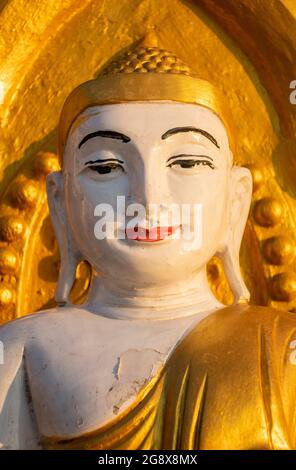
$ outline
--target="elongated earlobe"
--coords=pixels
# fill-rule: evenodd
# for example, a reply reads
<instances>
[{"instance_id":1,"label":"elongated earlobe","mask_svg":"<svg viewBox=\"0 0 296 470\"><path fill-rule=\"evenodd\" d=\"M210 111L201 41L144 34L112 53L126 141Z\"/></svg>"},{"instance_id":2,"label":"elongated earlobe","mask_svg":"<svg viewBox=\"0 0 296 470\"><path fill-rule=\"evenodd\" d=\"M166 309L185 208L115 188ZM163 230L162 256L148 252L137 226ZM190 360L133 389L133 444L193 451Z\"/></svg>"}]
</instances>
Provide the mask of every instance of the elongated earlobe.
<instances>
[{"instance_id":1,"label":"elongated earlobe","mask_svg":"<svg viewBox=\"0 0 296 470\"><path fill-rule=\"evenodd\" d=\"M73 242L73 239L68 226L64 207L63 184L63 176L61 172L55 172L48 175L46 182L48 201L51 217L60 250L60 254L61 262L58 282L55 295L55 299L59 306L63 306L69 303L69 296L75 280L77 266L82 259Z\"/></svg>"},{"instance_id":2,"label":"elongated earlobe","mask_svg":"<svg viewBox=\"0 0 296 470\"><path fill-rule=\"evenodd\" d=\"M217 253L217 256L221 259L226 277L230 288L233 294L234 298L233 304L248 302L250 298L250 294L246 286L241 273L240 268L239 260L237 256L227 247L225 247L225 251Z\"/></svg>"},{"instance_id":3,"label":"elongated earlobe","mask_svg":"<svg viewBox=\"0 0 296 470\"><path fill-rule=\"evenodd\" d=\"M240 247L250 207L252 191L252 178L249 170L241 167L233 167L231 171L231 185L230 202L229 227L227 231L226 237L221 249L216 255L221 259L228 282L234 296L234 303L249 302L250 294L243 279L240 269L239 257Z\"/></svg>"}]
</instances>

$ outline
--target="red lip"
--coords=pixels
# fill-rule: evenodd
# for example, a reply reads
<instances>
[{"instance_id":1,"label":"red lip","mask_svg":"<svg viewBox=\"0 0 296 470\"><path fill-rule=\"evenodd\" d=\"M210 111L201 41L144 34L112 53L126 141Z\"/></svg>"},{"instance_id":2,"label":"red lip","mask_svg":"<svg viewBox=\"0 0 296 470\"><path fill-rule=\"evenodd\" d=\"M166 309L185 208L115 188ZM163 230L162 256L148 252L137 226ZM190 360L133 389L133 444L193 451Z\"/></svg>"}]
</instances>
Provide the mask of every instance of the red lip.
<instances>
[{"instance_id":1,"label":"red lip","mask_svg":"<svg viewBox=\"0 0 296 470\"><path fill-rule=\"evenodd\" d=\"M175 226L161 227L159 226L148 229L140 227L136 227L130 228L125 230L126 238L133 240L141 241L146 242L155 242L163 240L172 235L180 226Z\"/></svg>"}]
</instances>

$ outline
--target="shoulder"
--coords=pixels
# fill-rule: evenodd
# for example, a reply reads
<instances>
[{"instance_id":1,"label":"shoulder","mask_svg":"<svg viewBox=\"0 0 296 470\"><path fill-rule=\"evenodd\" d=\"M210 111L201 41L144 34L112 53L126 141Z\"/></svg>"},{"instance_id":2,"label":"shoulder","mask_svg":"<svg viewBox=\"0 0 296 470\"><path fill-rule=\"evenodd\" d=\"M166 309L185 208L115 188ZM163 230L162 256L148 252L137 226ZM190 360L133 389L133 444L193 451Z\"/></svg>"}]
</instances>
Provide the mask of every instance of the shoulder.
<instances>
[{"instance_id":1,"label":"shoulder","mask_svg":"<svg viewBox=\"0 0 296 470\"><path fill-rule=\"evenodd\" d=\"M296 328L296 314L290 312L269 307L244 304L240 304L231 306L220 309L210 315L200 323L205 328L212 326L213 323L220 324L224 324L226 329L247 327L249 329L256 329L261 328L265 330L269 330L275 328L285 330L285 329L290 330Z\"/></svg>"},{"instance_id":2,"label":"shoulder","mask_svg":"<svg viewBox=\"0 0 296 470\"><path fill-rule=\"evenodd\" d=\"M272 337L274 340L277 337L282 338L293 335L296 331L296 314L288 311L263 306L245 305L238 306L237 315L233 313L237 324L243 327L245 326L252 329L261 331L263 335Z\"/></svg>"},{"instance_id":3,"label":"shoulder","mask_svg":"<svg viewBox=\"0 0 296 470\"><path fill-rule=\"evenodd\" d=\"M21 342L25 342L29 334L31 336L42 331L46 331L47 328L60 328L66 323L71 324L80 318L82 311L73 307L64 307L60 308L56 308L32 313L8 322L0 326L0 341Z\"/></svg>"},{"instance_id":4,"label":"shoulder","mask_svg":"<svg viewBox=\"0 0 296 470\"><path fill-rule=\"evenodd\" d=\"M270 367L285 376L285 382L290 384L294 382L296 371L296 315L291 313L267 307L250 306L241 304L234 306L222 308L211 314L195 326L183 339L178 345L172 356L178 364L187 366L188 362L201 370L215 374L217 370L231 371L232 376L235 377L236 372L249 374L250 368L261 368L263 363L265 367Z\"/></svg>"},{"instance_id":5,"label":"shoulder","mask_svg":"<svg viewBox=\"0 0 296 470\"><path fill-rule=\"evenodd\" d=\"M67 338L77 339L77 337L86 336L99 328L100 331L105 319L89 311L82 305L80 306L67 306L41 311L24 316L0 326L0 342L5 345L6 349L10 344L19 345L30 350L31 346L38 345L41 347L45 347L51 343L63 342Z\"/></svg>"},{"instance_id":6,"label":"shoulder","mask_svg":"<svg viewBox=\"0 0 296 470\"><path fill-rule=\"evenodd\" d=\"M284 352L288 348L291 341L296 340L296 314L268 307L254 306L246 304L240 304L219 309L208 316L194 327L184 339L183 344L184 350L190 349L200 351L216 350L216 347L236 350L241 349L245 350L250 349L257 349L261 343L266 343L269 348Z\"/></svg>"}]
</instances>

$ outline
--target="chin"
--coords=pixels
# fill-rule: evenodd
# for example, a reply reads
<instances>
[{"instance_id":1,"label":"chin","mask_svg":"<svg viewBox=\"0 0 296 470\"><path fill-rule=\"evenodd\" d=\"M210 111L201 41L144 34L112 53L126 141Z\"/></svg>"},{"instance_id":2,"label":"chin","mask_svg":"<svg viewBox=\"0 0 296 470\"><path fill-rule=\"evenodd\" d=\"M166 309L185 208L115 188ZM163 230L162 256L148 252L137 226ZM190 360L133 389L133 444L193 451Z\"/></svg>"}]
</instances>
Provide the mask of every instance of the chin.
<instances>
[{"instance_id":1,"label":"chin","mask_svg":"<svg viewBox=\"0 0 296 470\"><path fill-rule=\"evenodd\" d=\"M122 276L123 281L148 286L176 282L185 278L189 275L198 271L211 257L211 253L207 253L202 249L189 251L187 248L186 243L184 248L184 240L176 239L157 242L139 242L131 240L121 240L116 239L100 241L100 246L97 251L100 255L96 261L92 260L92 264L96 266L97 270L107 277L112 276L117 272L117 277Z\"/></svg>"}]
</instances>

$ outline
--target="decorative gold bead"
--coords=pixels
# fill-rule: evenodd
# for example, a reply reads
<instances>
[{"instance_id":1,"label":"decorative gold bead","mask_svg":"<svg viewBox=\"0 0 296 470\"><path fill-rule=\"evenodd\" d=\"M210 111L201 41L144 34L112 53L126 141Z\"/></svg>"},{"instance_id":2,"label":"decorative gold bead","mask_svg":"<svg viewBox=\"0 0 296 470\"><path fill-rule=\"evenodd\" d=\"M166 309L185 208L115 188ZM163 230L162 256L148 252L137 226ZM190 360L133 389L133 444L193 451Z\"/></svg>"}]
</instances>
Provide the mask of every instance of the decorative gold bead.
<instances>
[{"instance_id":1,"label":"decorative gold bead","mask_svg":"<svg viewBox=\"0 0 296 470\"><path fill-rule=\"evenodd\" d=\"M18 257L15 251L10 248L6 247L2 247L1 249L0 247L0 272L3 274L10 274L14 273L17 269L18 265Z\"/></svg>"},{"instance_id":2,"label":"decorative gold bead","mask_svg":"<svg viewBox=\"0 0 296 470\"><path fill-rule=\"evenodd\" d=\"M261 167L255 164L249 164L245 166L250 170L252 176L253 184L253 192L257 191L262 185L264 182L264 175Z\"/></svg>"},{"instance_id":3,"label":"decorative gold bead","mask_svg":"<svg viewBox=\"0 0 296 470\"><path fill-rule=\"evenodd\" d=\"M34 168L35 174L38 176L47 176L49 173L60 170L60 166L59 164L57 155L51 152L39 152L35 157Z\"/></svg>"},{"instance_id":4,"label":"decorative gold bead","mask_svg":"<svg viewBox=\"0 0 296 470\"><path fill-rule=\"evenodd\" d=\"M295 246L292 240L285 236L279 236L277 237L273 237L268 239L264 241L262 249L265 259L271 264L277 265L281 265L288 264L292 262L295 256Z\"/></svg>"},{"instance_id":5,"label":"decorative gold bead","mask_svg":"<svg viewBox=\"0 0 296 470\"><path fill-rule=\"evenodd\" d=\"M0 239L3 241L12 242L19 239L24 235L25 231L25 224L23 220L19 217L13 216L5 216L0 219Z\"/></svg>"},{"instance_id":6,"label":"decorative gold bead","mask_svg":"<svg viewBox=\"0 0 296 470\"><path fill-rule=\"evenodd\" d=\"M270 289L271 297L273 300L289 302L296 298L296 274L292 272L283 273L277 274L271 279Z\"/></svg>"},{"instance_id":7,"label":"decorative gold bead","mask_svg":"<svg viewBox=\"0 0 296 470\"><path fill-rule=\"evenodd\" d=\"M15 300L14 292L11 287L8 284L2 283L0 285L0 309L4 309L14 304L14 298Z\"/></svg>"},{"instance_id":8,"label":"decorative gold bead","mask_svg":"<svg viewBox=\"0 0 296 470\"><path fill-rule=\"evenodd\" d=\"M34 207L38 201L39 191L38 185L34 181L26 180L28 181L17 182L12 186L10 194L11 194L11 198L14 204L19 208Z\"/></svg>"},{"instance_id":9,"label":"decorative gold bead","mask_svg":"<svg viewBox=\"0 0 296 470\"><path fill-rule=\"evenodd\" d=\"M269 227L277 225L282 219L283 215L283 209L281 205L273 198L268 197L260 200L256 202L253 213L256 222L260 225L265 227Z\"/></svg>"}]
</instances>

